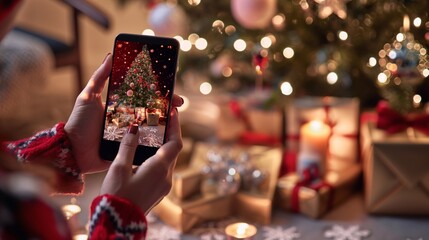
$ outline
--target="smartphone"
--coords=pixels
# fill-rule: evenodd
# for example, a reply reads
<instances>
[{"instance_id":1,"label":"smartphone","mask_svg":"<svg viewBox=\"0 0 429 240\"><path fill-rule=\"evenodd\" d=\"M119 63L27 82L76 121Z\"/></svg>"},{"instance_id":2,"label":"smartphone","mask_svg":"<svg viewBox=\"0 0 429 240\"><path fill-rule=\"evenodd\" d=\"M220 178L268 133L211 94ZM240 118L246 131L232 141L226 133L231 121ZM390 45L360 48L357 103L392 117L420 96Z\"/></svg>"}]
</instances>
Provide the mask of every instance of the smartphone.
<instances>
[{"instance_id":1,"label":"smartphone","mask_svg":"<svg viewBox=\"0 0 429 240\"><path fill-rule=\"evenodd\" d=\"M117 154L121 140L131 124L137 124L139 131L139 142L133 162L134 165L141 165L146 159L155 154L159 147L165 143L167 127L168 126L177 67L179 44L175 38L169 38L121 33L115 38L112 58L113 58L112 70L109 78L100 145L100 155L102 159L113 161Z\"/></svg>"}]
</instances>

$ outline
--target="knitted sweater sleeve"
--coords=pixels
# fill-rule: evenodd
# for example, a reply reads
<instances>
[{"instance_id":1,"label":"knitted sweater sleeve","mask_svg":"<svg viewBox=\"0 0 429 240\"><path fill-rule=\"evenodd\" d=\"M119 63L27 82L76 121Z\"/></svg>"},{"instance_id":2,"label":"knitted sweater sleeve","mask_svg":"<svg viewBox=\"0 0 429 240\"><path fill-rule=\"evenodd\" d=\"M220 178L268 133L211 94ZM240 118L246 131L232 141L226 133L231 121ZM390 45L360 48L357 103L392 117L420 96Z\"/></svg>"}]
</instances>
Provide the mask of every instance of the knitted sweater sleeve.
<instances>
[{"instance_id":1,"label":"knitted sweater sleeve","mask_svg":"<svg viewBox=\"0 0 429 240\"><path fill-rule=\"evenodd\" d=\"M53 128L39 132L32 137L15 141L3 142L1 147L4 150L16 156L18 162L27 163L33 163L45 165L54 169L57 179L55 189L58 193L66 193L77 194L82 192L83 188L83 180L82 175L72 154L70 142L64 129L64 123L58 123Z\"/></svg>"},{"instance_id":2,"label":"knitted sweater sleeve","mask_svg":"<svg viewBox=\"0 0 429 240\"><path fill-rule=\"evenodd\" d=\"M139 207L127 200L113 195L104 194L99 196L94 199L91 205L90 211L89 234L89 239L145 239L147 230L147 222L144 214Z\"/></svg>"}]
</instances>

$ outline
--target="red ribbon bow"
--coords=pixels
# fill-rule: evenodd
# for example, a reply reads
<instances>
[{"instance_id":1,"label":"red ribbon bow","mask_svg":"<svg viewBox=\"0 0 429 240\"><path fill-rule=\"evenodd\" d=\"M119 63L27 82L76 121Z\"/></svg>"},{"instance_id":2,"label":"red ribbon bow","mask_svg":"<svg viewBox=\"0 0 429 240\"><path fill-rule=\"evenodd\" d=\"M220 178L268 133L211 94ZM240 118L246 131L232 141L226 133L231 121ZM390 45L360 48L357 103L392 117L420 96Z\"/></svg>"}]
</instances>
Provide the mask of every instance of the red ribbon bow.
<instances>
[{"instance_id":1,"label":"red ribbon bow","mask_svg":"<svg viewBox=\"0 0 429 240\"><path fill-rule=\"evenodd\" d=\"M320 179L321 177L319 170L319 168L316 164L312 164L307 168L303 171L303 178L297 183L296 184L292 190L291 199L291 208L293 212L299 212L300 210L299 199L299 191L301 187L308 187L318 192L321 188L326 187L330 189L331 191L328 202L328 208L332 208L333 190L331 185L330 185L322 179ZM314 184L313 182L316 180L321 180L318 182Z\"/></svg>"},{"instance_id":2,"label":"red ribbon bow","mask_svg":"<svg viewBox=\"0 0 429 240\"><path fill-rule=\"evenodd\" d=\"M380 101L376 108L377 112L377 128L385 130L387 133L392 134L404 131L410 127L422 132L427 135L429 135L429 114L409 115L404 115L392 109L386 101Z\"/></svg>"}]
</instances>

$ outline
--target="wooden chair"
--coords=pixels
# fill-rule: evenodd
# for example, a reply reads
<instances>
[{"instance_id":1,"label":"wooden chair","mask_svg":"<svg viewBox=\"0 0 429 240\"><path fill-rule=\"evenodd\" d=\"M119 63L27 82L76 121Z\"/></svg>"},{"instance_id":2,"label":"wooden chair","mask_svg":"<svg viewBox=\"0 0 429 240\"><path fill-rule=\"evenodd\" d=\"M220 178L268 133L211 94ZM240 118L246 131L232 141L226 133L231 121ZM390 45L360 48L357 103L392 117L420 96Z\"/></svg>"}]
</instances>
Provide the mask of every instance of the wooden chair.
<instances>
[{"instance_id":1,"label":"wooden chair","mask_svg":"<svg viewBox=\"0 0 429 240\"><path fill-rule=\"evenodd\" d=\"M88 17L100 27L106 30L110 28L110 21L107 15L95 6L85 0L59 0L66 6L71 8L72 12L70 21L73 39L69 42L64 42L42 33L36 32L34 30L17 27L13 30L28 34L41 40L47 44L51 49L55 58L55 67L58 68L66 66L72 66L76 72L76 90L78 95L83 88L83 83L84 79L81 59L80 28L79 19L81 15Z\"/></svg>"}]
</instances>

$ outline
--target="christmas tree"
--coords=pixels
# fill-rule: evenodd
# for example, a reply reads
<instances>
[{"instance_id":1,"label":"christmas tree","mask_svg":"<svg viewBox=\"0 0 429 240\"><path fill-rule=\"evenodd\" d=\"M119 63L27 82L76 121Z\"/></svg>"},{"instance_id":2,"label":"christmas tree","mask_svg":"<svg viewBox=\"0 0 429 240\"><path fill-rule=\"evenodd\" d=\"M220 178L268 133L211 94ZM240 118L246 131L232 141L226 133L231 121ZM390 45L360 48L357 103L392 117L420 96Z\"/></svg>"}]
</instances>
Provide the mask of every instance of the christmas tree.
<instances>
[{"instance_id":1,"label":"christmas tree","mask_svg":"<svg viewBox=\"0 0 429 240\"><path fill-rule=\"evenodd\" d=\"M152 64L150 55L146 45L144 45L141 52L134 59L126 73L124 81L116 91L119 97L119 103L129 106L134 107L140 107L157 108L157 101L158 96L157 91L157 78L154 74L152 68Z\"/></svg>"},{"instance_id":2,"label":"christmas tree","mask_svg":"<svg viewBox=\"0 0 429 240\"><path fill-rule=\"evenodd\" d=\"M177 36L182 42L183 57L180 62L179 80L186 87L198 89L194 82L187 84L188 75L197 76L224 91L236 93L261 84L267 89L272 89L276 95L358 97L364 106L373 106L382 98L389 98L393 103L406 104L397 108L408 109L410 104L406 102L416 93L420 94L422 102L429 101L427 79L429 75L427 48L429 41L429 1L423 0L237 0L180 0L174 1L146 0L147 6L153 9L148 19L150 27L157 35ZM383 60L387 53L386 46L394 50L393 44L399 33L407 34L404 31L413 35L414 40L421 44L418 50L418 60L402 59L400 63L391 59L392 65ZM419 69L420 73L413 77L420 81L411 88L400 84L396 77L401 74L387 74L387 82L383 79L387 66L393 71L401 70L401 63L406 63L408 68ZM404 18L407 14L411 21L410 29L404 30ZM405 48L405 55L409 55L409 49ZM282 83L285 88L281 89Z\"/></svg>"}]
</instances>

